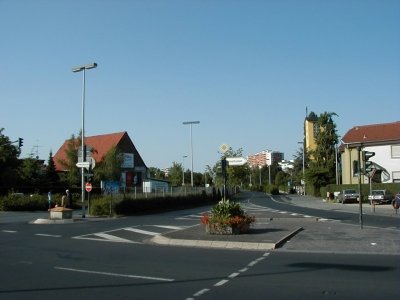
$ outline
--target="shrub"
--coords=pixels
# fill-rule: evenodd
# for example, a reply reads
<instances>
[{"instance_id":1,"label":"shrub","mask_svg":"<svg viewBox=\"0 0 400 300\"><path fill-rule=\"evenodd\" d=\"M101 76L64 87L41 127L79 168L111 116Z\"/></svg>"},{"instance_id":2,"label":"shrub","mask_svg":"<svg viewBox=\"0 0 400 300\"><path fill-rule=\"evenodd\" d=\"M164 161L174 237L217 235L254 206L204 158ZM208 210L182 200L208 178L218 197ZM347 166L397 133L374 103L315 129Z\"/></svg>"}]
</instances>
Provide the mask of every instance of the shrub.
<instances>
[{"instance_id":1,"label":"shrub","mask_svg":"<svg viewBox=\"0 0 400 300\"><path fill-rule=\"evenodd\" d=\"M230 200L221 200L218 204L213 207L211 211L211 215L203 214L200 221L204 225L220 226L224 227L231 226L236 226L240 227L244 225L249 225L255 221L255 217L246 214L241 207L239 203L233 202L228 201Z\"/></svg>"}]
</instances>

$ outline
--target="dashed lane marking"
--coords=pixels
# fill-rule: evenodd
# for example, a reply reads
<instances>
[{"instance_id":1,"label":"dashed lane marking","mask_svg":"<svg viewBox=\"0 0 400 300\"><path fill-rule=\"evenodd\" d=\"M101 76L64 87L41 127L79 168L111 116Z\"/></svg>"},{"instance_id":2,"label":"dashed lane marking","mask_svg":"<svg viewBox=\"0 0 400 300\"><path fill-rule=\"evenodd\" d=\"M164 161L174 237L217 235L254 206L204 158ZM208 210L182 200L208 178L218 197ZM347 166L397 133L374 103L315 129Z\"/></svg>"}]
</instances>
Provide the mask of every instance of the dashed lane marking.
<instances>
[{"instance_id":1,"label":"dashed lane marking","mask_svg":"<svg viewBox=\"0 0 400 300\"><path fill-rule=\"evenodd\" d=\"M37 236L49 237L58 238L62 237L63 236L59 235L45 234L37 233L38 234L33 234Z\"/></svg>"}]
</instances>

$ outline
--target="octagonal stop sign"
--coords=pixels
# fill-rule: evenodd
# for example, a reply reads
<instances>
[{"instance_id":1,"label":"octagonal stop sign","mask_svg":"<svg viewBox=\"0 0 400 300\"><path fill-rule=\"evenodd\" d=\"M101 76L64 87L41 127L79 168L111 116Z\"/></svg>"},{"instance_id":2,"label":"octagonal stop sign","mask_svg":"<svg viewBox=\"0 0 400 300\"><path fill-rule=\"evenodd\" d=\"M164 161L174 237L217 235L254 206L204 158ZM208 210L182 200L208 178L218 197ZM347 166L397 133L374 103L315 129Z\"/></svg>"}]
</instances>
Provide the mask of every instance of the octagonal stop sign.
<instances>
[{"instance_id":1,"label":"octagonal stop sign","mask_svg":"<svg viewBox=\"0 0 400 300\"><path fill-rule=\"evenodd\" d=\"M87 192L91 192L92 188L92 184L88 182L88 183L85 184L85 188Z\"/></svg>"}]
</instances>

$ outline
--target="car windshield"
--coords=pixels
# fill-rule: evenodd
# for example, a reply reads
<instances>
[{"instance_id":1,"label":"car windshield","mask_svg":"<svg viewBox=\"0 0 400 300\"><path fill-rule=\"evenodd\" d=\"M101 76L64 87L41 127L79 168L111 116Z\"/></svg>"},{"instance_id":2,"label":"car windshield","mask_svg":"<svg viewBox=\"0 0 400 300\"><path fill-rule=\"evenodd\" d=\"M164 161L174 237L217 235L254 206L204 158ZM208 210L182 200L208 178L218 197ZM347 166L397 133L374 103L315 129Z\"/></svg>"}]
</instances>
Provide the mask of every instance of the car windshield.
<instances>
[{"instance_id":1,"label":"car windshield","mask_svg":"<svg viewBox=\"0 0 400 300\"><path fill-rule=\"evenodd\" d=\"M345 190L345 193L348 194L354 194L357 192L354 190Z\"/></svg>"},{"instance_id":2,"label":"car windshield","mask_svg":"<svg viewBox=\"0 0 400 300\"><path fill-rule=\"evenodd\" d=\"M372 195L384 195L384 192L380 190L376 190L378 191L372 191Z\"/></svg>"}]
</instances>

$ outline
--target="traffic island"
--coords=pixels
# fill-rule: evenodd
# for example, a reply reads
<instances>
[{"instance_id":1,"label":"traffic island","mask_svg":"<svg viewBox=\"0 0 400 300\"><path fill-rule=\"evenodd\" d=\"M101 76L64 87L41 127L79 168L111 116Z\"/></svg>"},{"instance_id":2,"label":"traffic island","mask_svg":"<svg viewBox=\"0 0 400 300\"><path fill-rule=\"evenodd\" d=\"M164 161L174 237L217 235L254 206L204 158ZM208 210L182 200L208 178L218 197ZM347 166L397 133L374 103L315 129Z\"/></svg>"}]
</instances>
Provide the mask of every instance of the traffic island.
<instances>
[{"instance_id":1,"label":"traffic island","mask_svg":"<svg viewBox=\"0 0 400 300\"><path fill-rule=\"evenodd\" d=\"M73 210L68 208L62 207L57 207L49 209L50 215L50 220L57 220L72 219L72 216Z\"/></svg>"}]
</instances>

